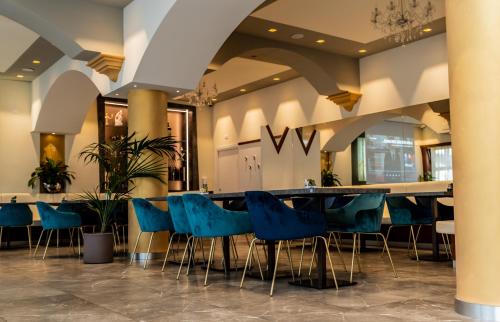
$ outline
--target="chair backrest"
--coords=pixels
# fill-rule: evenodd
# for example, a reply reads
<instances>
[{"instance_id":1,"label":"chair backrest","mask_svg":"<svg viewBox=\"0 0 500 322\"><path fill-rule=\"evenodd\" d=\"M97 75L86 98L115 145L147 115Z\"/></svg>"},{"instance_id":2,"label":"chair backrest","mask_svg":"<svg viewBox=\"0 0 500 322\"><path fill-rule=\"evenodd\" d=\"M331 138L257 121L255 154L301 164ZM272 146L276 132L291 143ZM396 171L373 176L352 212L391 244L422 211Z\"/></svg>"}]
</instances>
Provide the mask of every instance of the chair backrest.
<instances>
[{"instance_id":1,"label":"chair backrest","mask_svg":"<svg viewBox=\"0 0 500 322\"><path fill-rule=\"evenodd\" d=\"M222 208L217 205L211 200L204 195L196 194L184 194L182 197L192 232L195 237L218 237L243 234L252 232L250 220L248 213L239 211L230 211Z\"/></svg>"},{"instance_id":2,"label":"chair backrest","mask_svg":"<svg viewBox=\"0 0 500 322\"><path fill-rule=\"evenodd\" d=\"M385 202L385 193L368 193L366 194L361 194L357 196L348 204L344 207L350 207L352 211L356 212L356 228L358 232L380 232Z\"/></svg>"},{"instance_id":3,"label":"chair backrest","mask_svg":"<svg viewBox=\"0 0 500 322\"><path fill-rule=\"evenodd\" d=\"M306 238L325 234L326 228L326 221L324 215L317 211L301 211L292 209L268 192L260 191L247 191L245 194L253 228L257 238L264 240L286 240Z\"/></svg>"},{"instance_id":4,"label":"chair backrest","mask_svg":"<svg viewBox=\"0 0 500 322\"><path fill-rule=\"evenodd\" d=\"M17 203L12 203L4 205L0 209L0 226L8 227L23 226L27 226L32 224L33 220L33 216L32 212L27 204Z\"/></svg>"},{"instance_id":5,"label":"chair backrest","mask_svg":"<svg viewBox=\"0 0 500 322\"><path fill-rule=\"evenodd\" d=\"M98 226L100 223L97 213L91 210L86 202L78 201L62 201L60 205L57 207L57 211L66 212L71 212L80 215L82 222L82 226L91 226L93 225Z\"/></svg>"},{"instance_id":6,"label":"chair backrest","mask_svg":"<svg viewBox=\"0 0 500 322\"><path fill-rule=\"evenodd\" d=\"M173 228L172 220L168 211L164 211L155 206L150 202L145 199L141 198L133 198L132 202L137 219L142 232L154 232L172 230Z\"/></svg>"},{"instance_id":7,"label":"chair backrest","mask_svg":"<svg viewBox=\"0 0 500 322\"><path fill-rule=\"evenodd\" d=\"M167 199L169 210L175 231L176 233L181 234L189 234L192 232L191 227L188 220L188 216L187 216L183 201L182 196L168 196Z\"/></svg>"}]
</instances>

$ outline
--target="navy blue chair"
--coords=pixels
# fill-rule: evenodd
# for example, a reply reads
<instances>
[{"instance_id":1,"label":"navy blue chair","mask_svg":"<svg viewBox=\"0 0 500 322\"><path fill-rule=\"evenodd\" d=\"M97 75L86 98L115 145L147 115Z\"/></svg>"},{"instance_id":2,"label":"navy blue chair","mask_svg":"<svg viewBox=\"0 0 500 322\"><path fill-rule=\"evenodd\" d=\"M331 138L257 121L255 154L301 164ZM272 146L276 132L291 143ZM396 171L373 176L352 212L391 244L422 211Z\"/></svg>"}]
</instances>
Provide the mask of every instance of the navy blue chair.
<instances>
[{"instance_id":1,"label":"navy blue chair","mask_svg":"<svg viewBox=\"0 0 500 322\"><path fill-rule=\"evenodd\" d=\"M48 247L50 243L51 237L54 230L68 229L70 231L70 235L72 238L72 231L77 228L78 242L78 253L80 256L80 237L79 233L81 232L81 218L79 214L72 212L65 212L59 211L55 209L48 204L44 202L36 202L36 204L40 217L43 230L40 235L33 257L35 257L44 232L47 231L48 233L48 237L44 253L42 259L45 259L46 254Z\"/></svg>"},{"instance_id":2,"label":"navy blue chair","mask_svg":"<svg viewBox=\"0 0 500 322\"><path fill-rule=\"evenodd\" d=\"M151 246L155 233L163 231L173 231L173 226L170 214L168 211L164 211L155 206L150 202L142 198L133 198L132 202L137 219L140 227L140 231L137 237L131 256L130 265L133 262L139 241L142 233L151 233L147 251L147 254L143 268L146 269L147 265Z\"/></svg>"},{"instance_id":3,"label":"navy blue chair","mask_svg":"<svg viewBox=\"0 0 500 322\"><path fill-rule=\"evenodd\" d=\"M308 238L319 238L324 242L336 288L338 289L338 286L326 238L324 236L326 233L326 222L323 214L318 211L306 211L296 210L289 207L268 192L260 191L247 191L245 195L252 225L256 237L252 240L249 251L240 286L243 286L246 270L256 240L279 241L278 246L274 271L271 287L269 295L272 297L273 293L280 252L284 241ZM292 261L289 252L289 259L293 278L293 270Z\"/></svg>"},{"instance_id":4,"label":"navy blue chair","mask_svg":"<svg viewBox=\"0 0 500 322\"><path fill-rule=\"evenodd\" d=\"M393 197L387 196L386 201L391 220L391 224L388 230L386 239L388 242L391 230L395 227L410 227L410 237L413 242L413 247L417 262L419 259L417 247L418 236L422 225L432 225L434 220L431 209L430 207L426 207L418 203L416 204L412 202L407 198L403 196L397 197ZM415 234L414 226L418 226L418 230ZM383 252L384 254L385 246Z\"/></svg>"},{"instance_id":5,"label":"navy blue chair","mask_svg":"<svg viewBox=\"0 0 500 322\"><path fill-rule=\"evenodd\" d=\"M31 226L33 222L33 216L32 212L27 204L17 203L11 203L7 204L0 208L0 248L1 246L3 228L16 227L26 227L28 236L29 247L30 253L32 248L31 237Z\"/></svg>"},{"instance_id":6,"label":"navy blue chair","mask_svg":"<svg viewBox=\"0 0 500 322\"><path fill-rule=\"evenodd\" d=\"M207 285L208 274L212 260L214 256L215 244L216 238L248 234L253 232L249 214L243 211L229 211L218 206L205 196L198 194L185 194L182 196L185 209L191 229L193 238L211 238L211 246L207 266L204 285Z\"/></svg>"},{"instance_id":7,"label":"navy blue chair","mask_svg":"<svg viewBox=\"0 0 500 322\"><path fill-rule=\"evenodd\" d=\"M381 236L388 254L395 277L397 276L387 244L385 237L381 232L381 224L385 200L385 194L362 194L355 197L351 202L340 208L326 210L326 217L329 232L348 233L352 234L353 240L353 247L351 265L350 281L352 282L354 259L356 258L360 272L361 266L359 260L359 244L360 235L364 234Z\"/></svg>"}]
</instances>

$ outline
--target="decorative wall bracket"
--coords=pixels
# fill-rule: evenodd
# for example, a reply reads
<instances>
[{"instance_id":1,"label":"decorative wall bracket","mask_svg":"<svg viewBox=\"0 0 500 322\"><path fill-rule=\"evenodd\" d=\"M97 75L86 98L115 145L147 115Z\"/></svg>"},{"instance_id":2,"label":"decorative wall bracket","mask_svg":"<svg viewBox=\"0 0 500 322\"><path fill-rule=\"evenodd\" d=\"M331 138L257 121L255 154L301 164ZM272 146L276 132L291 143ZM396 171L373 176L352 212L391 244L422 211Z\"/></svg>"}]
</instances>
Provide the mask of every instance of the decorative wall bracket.
<instances>
[{"instance_id":1,"label":"decorative wall bracket","mask_svg":"<svg viewBox=\"0 0 500 322\"><path fill-rule=\"evenodd\" d=\"M362 94L346 91L338 93L328 96L327 99L342 107L349 112L352 111L354 105L358 101Z\"/></svg>"},{"instance_id":2,"label":"decorative wall bracket","mask_svg":"<svg viewBox=\"0 0 500 322\"><path fill-rule=\"evenodd\" d=\"M284 131L280 138L279 142L276 142L276 138L273 133L269 125L266 125L266 128L269 134L273 144L278 154L279 154L288 133L289 129L288 127L285 127Z\"/></svg>"},{"instance_id":3,"label":"decorative wall bracket","mask_svg":"<svg viewBox=\"0 0 500 322\"><path fill-rule=\"evenodd\" d=\"M307 146L304 142L301 129L300 128L296 128L295 130L306 156L307 156L310 149L314 140L317 131L314 129L307 143Z\"/></svg>"},{"instance_id":4,"label":"decorative wall bracket","mask_svg":"<svg viewBox=\"0 0 500 322\"><path fill-rule=\"evenodd\" d=\"M93 69L99 73L106 75L112 81L116 82L124 60L123 56L107 54L102 53L87 63L87 66Z\"/></svg>"}]
</instances>

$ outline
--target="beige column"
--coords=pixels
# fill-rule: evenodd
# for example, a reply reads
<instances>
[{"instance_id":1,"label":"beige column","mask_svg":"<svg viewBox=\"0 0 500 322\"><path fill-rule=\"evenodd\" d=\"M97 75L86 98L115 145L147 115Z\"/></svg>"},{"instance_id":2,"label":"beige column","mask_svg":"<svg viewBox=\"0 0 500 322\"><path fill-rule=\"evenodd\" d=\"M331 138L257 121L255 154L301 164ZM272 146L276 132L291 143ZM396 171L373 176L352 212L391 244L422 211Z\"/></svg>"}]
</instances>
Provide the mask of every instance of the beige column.
<instances>
[{"instance_id":1,"label":"beige column","mask_svg":"<svg viewBox=\"0 0 500 322\"><path fill-rule=\"evenodd\" d=\"M500 320L500 254L498 250L500 243L500 61L500 0L446 0L446 15L450 84L451 118L453 156L456 235L456 278L457 282L456 305L457 312L483 320Z\"/></svg>"},{"instance_id":2,"label":"beige column","mask_svg":"<svg viewBox=\"0 0 500 322\"><path fill-rule=\"evenodd\" d=\"M151 138L167 136L167 95L165 92L145 89L134 89L129 91L128 98L128 129L129 135L135 132L138 139L147 136ZM133 193L133 197L145 197L166 196L168 192L168 186L152 179L146 178L136 180L136 187ZM129 202L129 252L131 253L140 230L132 205ZM165 252L168 244L168 233L159 233L154 236L151 248L151 253ZM141 237L137 250L138 253L146 253L151 234L145 232ZM156 205L164 209L166 208L166 202L157 202ZM167 176L163 180L168 181Z\"/></svg>"}]
</instances>

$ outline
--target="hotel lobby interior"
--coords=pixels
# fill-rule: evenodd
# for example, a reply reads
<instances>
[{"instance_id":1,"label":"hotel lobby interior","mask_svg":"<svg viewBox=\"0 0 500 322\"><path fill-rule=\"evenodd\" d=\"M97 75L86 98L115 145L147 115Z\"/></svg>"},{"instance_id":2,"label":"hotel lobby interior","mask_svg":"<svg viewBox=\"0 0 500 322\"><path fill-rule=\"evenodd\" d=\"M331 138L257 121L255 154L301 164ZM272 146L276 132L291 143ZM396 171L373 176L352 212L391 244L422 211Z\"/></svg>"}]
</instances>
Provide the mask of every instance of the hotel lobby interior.
<instances>
[{"instance_id":1,"label":"hotel lobby interior","mask_svg":"<svg viewBox=\"0 0 500 322\"><path fill-rule=\"evenodd\" d=\"M492 135L500 132L500 64L499 58L500 0L0 0L0 281L0 321L500 321L500 257L494 249L500 242L500 147Z\"/></svg>"}]
</instances>

